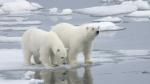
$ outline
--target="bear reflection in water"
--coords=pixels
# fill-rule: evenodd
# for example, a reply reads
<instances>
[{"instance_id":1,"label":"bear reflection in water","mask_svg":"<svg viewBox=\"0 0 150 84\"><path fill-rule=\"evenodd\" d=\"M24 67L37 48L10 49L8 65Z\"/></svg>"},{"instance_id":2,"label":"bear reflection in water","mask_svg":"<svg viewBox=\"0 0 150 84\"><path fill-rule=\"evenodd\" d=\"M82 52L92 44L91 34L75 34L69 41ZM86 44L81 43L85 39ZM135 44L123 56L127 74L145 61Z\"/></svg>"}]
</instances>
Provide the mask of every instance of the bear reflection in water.
<instances>
[{"instance_id":1,"label":"bear reflection in water","mask_svg":"<svg viewBox=\"0 0 150 84\"><path fill-rule=\"evenodd\" d=\"M42 84L93 84L92 79L90 68L91 67L85 67L84 69L84 73L82 77L80 76L79 78L78 74L77 69L65 71L61 71L57 72L59 71L54 72L50 71L39 71L35 73L34 78L35 79L45 80L44 81L44 83ZM80 75L82 73L81 71Z\"/></svg>"}]
</instances>

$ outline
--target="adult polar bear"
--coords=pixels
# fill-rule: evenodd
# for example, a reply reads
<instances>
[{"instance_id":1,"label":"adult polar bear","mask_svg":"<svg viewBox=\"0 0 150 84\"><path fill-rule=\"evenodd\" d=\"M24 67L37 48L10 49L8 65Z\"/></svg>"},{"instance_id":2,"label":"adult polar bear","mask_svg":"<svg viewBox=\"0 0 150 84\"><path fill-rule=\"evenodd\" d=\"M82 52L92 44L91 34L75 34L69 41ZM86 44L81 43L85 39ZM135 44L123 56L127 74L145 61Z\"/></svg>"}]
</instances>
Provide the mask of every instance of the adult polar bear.
<instances>
[{"instance_id":1,"label":"adult polar bear","mask_svg":"<svg viewBox=\"0 0 150 84\"><path fill-rule=\"evenodd\" d=\"M66 50L62 42L55 32L52 31L48 32L41 30L37 28L33 28L28 30L23 34L22 39L22 45L24 53L24 60L25 64L26 64L30 65L31 63L31 56L33 55L35 61L38 65L41 61L43 65L47 67L52 66L53 66L52 64L58 65L59 64L61 63L59 62L65 62L65 57L66 59L67 54Z\"/></svg>"},{"instance_id":2,"label":"adult polar bear","mask_svg":"<svg viewBox=\"0 0 150 84\"><path fill-rule=\"evenodd\" d=\"M79 52L83 52L85 58L85 62L86 64L90 64L92 63L90 59L90 54L91 50L92 42L94 39L99 33L99 28L97 28L87 27L83 25L81 26L75 26L71 24L65 23L62 23L58 24L52 27L52 31L56 32L57 34L60 38L64 44L67 49L68 47L68 55L69 65L70 63L73 67L75 64L75 67L78 63L77 62L77 56Z\"/></svg>"}]
</instances>

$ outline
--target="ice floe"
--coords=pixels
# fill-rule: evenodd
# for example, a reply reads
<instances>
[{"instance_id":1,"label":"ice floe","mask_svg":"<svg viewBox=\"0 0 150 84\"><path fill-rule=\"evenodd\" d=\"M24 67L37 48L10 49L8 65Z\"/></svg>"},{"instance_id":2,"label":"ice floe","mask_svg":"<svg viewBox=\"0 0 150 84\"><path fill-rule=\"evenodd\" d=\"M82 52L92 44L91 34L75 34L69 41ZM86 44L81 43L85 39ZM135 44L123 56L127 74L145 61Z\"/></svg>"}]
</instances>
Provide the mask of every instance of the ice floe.
<instances>
[{"instance_id":1,"label":"ice floe","mask_svg":"<svg viewBox=\"0 0 150 84\"><path fill-rule=\"evenodd\" d=\"M139 8L137 9L144 10L150 9L150 5L149 5L148 1L138 0L132 2Z\"/></svg>"},{"instance_id":2,"label":"ice floe","mask_svg":"<svg viewBox=\"0 0 150 84\"><path fill-rule=\"evenodd\" d=\"M33 66L25 66L23 62L23 53L21 49L0 49L0 59L4 59L0 61L0 70L19 70L17 69L22 70L30 70L28 71L32 70L41 69L46 69L42 66L36 66L36 68L33 64ZM99 54L98 53L94 53L97 55L94 57L92 57L93 62L112 62L112 59L106 58L99 58ZM25 73L25 76L26 78L30 78L32 74L35 74L32 72L29 72ZM79 57L78 56L79 60L77 60L81 63L85 62L83 61L83 57L82 55L79 56L82 56L81 58Z\"/></svg>"},{"instance_id":3,"label":"ice floe","mask_svg":"<svg viewBox=\"0 0 150 84\"><path fill-rule=\"evenodd\" d=\"M118 17L114 17L108 16L109 17L105 17L98 19L92 21L95 22L115 22L115 23L123 21L122 20L122 19Z\"/></svg>"},{"instance_id":4,"label":"ice floe","mask_svg":"<svg viewBox=\"0 0 150 84\"><path fill-rule=\"evenodd\" d=\"M49 14L52 15L71 15L72 13L72 9L67 8L69 9L62 9L62 12L59 12L58 8L52 8L50 9L49 10Z\"/></svg>"},{"instance_id":5,"label":"ice floe","mask_svg":"<svg viewBox=\"0 0 150 84\"><path fill-rule=\"evenodd\" d=\"M129 13L133 12L137 10L137 6L133 5L134 4L126 3L127 4L123 3L118 5L104 6L99 6L86 8L80 9L75 10L76 13L87 14L93 16L105 16L116 15L120 14Z\"/></svg>"},{"instance_id":6,"label":"ice floe","mask_svg":"<svg viewBox=\"0 0 150 84\"><path fill-rule=\"evenodd\" d=\"M120 30L125 28L120 27L115 24L111 22L101 22L97 23L87 23L80 26L91 27L98 28L99 26L100 30L101 31L107 31Z\"/></svg>"},{"instance_id":7,"label":"ice floe","mask_svg":"<svg viewBox=\"0 0 150 84\"><path fill-rule=\"evenodd\" d=\"M20 21L18 22L0 22L0 25L8 25L6 26L10 25L8 26L13 25L37 25L41 24L41 21Z\"/></svg>"},{"instance_id":8,"label":"ice floe","mask_svg":"<svg viewBox=\"0 0 150 84\"><path fill-rule=\"evenodd\" d=\"M35 73L30 70L40 70L47 69L42 66L34 65L29 66L25 66L23 62L23 53L21 49L0 49L0 71L3 70L26 70L30 71L26 73L25 74L26 79L31 78L32 78L32 75L35 74ZM106 50L103 50L99 51L92 51L92 55L91 60L92 58L93 63L102 63L100 64L107 63L114 63L119 60L117 60L117 58L118 56L120 60L120 56L121 57L125 57L126 59L126 56L130 56L134 58L137 58L134 56L145 56L143 57L148 56L149 58L149 50L116 50L114 51L110 50L112 51ZM79 54L78 59L79 63L84 63L84 58L82 54ZM123 58L122 58L122 59L126 60ZM61 68L56 68L59 69Z\"/></svg>"},{"instance_id":9,"label":"ice floe","mask_svg":"<svg viewBox=\"0 0 150 84\"><path fill-rule=\"evenodd\" d=\"M49 14L54 15L58 14L58 8L53 8L49 9Z\"/></svg>"},{"instance_id":10,"label":"ice floe","mask_svg":"<svg viewBox=\"0 0 150 84\"><path fill-rule=\"evenodd\" d=\"M1 2L1 6L0 9L6 13L29 13L33 10L37 10L41 8L42 8L42 6L36 3L27 1L28 0L7 0L9 1L4 1L2 2L1 0L0 4Z\"/></svg>"},{"instance_id":11,"label":"ice floe","mask_svg":"<svg viewBox=\"0 0 150 84\"><path fill-rule=\"evenodd\" d=\"M72 13L72 9L63 9L61 13L59 14L62 15L71 15Z\"/></svg>"},{"instance_id":12,"label":"ice floe","mask_svg":"<svg viewBox=\"0 0 150 84\"><path fill-rule=\"evenodd\" d=\"M131 13L125 16L134 17L150 17L150 11L148 10L146 11L136 11Z\"/></svg>"},{"instance_id":13,"label":"ice floe","mask_svg":"<svg viewBox=\"0 0 150 84\"><path fill-rule=\"evenodd\" d=\"M12 42L20 42L21 41L21 37L10 37L4 36L0 36L0 43L3 42L7 42L5 43Z\"/></svg>"},{"instance_id":14,"label":"ice floe","mask_svg":"<svg viewBox=\"0 0 150 84\"><path fill-rule=\"evenodd\" d=\"M106 16L115 15L129 13L133 12L137 10L145 10L150 9L150 6L148 2L146 1L141 0L138 0L134 1L125 1L118 5L103 6L100 6L85 8L75 10L76 13L87 14L87 15L96 16Z\"/></svg>"}]
</instances>

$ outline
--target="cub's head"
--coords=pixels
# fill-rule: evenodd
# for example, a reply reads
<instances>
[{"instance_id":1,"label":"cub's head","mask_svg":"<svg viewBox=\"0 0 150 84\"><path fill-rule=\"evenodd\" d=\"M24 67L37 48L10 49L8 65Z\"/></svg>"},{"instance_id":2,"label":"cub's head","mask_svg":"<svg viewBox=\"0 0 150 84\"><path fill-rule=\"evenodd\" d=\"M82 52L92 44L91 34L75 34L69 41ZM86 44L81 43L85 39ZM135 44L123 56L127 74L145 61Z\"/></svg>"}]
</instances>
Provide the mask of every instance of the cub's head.
<instances>
[{"instance_id":1,"label":"cub's head","mask_svg":"<svg viewBox=\"0 0 150 84\"><path fill-rule=\"evenodd\" d=\"M60 48L56 48L54 51L54 59L51 59L55 61L55 65L63 65L67 64L67 49L63 48L65 49Z\"/></svg>"},{"instance_id":2,"label":"cub's head","mask_svg":"<svg viewBox=\"0 0 150 84\"><path fill-rule=\"evenodd\" d=\"M97 27L85 27L86 33L88 38L94 39L100 32L99 29L101 28Z\"/></svg>"}]
</instances>

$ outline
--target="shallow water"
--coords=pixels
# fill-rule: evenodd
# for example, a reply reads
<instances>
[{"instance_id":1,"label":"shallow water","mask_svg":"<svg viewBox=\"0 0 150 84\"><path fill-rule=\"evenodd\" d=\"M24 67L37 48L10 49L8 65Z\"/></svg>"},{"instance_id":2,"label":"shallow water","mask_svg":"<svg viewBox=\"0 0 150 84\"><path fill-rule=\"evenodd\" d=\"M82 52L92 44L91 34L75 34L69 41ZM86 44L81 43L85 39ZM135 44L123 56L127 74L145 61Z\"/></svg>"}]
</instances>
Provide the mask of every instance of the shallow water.
<instances>
[{"instance_id":1,"label":"shallow water","mask_svg":"<svg viewBox=\"0 0 150 84\"><path fill-rule=\"evenodd\" d=\"M0 59L2 59L0 62L0 84L43 84L43 79L45 84L150 84L150 66L149 68L150 61L150 44L149 46L150 40L149 38L150 34L150 22L148 18L146 21L140 21L138 17L138 21L135 21L135 19L120 16L124 21L116 24L127 29L119 31L112 31L100 33L100 34L95 40L93 44L92 59L94 63L99 63L92 66L88 66L80 68L75 69L58 71L40 70L35 70L31 71L33 74L26 75L29 71L27 70L16 71L10 69L6 71L3 66L8 66L5 68L13 67L17 67L16 68L20 67L20 63L22 65L23 58L21 50L20 41L16 42L13 38L10 43L9 38L9 40L5 39L6 42L0 42ZM48 13L48 9L54 7L58 7L59 9L70 8L74 9L94 6L101 5L107 5L120 3L121 2L109 0L107 3L100 0L69 0L71 1L65 0L29 0L34 1L39 3L45 7L37 12L36 11L32 14L6 15L0 15L0 36L14 37L18 37L20 38L22 34L26 29L25 27L33 26L37 26L43 29L48 31L52 25L62 22L67 22L71 23L75 25L79 25L85 23L91 22L100 17L93 17L86 15L82 15L74 13L68 16L50 16ZM80 54L79 60L82 64L84 58ZM26 22L30 20L30 23ZM12 50L16 48L18 50ZM17 29L12 29L16 27Z\"/></svg>"}]
</instances>

